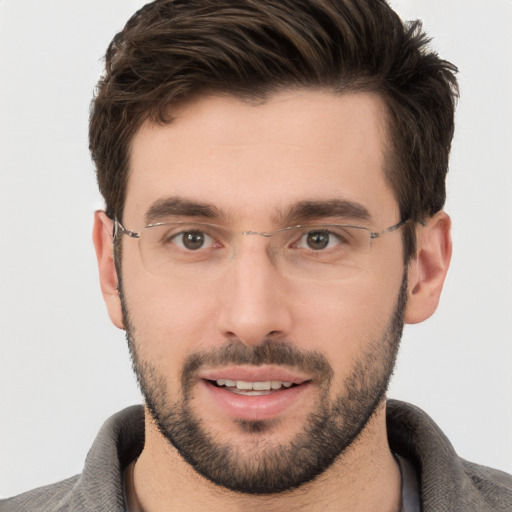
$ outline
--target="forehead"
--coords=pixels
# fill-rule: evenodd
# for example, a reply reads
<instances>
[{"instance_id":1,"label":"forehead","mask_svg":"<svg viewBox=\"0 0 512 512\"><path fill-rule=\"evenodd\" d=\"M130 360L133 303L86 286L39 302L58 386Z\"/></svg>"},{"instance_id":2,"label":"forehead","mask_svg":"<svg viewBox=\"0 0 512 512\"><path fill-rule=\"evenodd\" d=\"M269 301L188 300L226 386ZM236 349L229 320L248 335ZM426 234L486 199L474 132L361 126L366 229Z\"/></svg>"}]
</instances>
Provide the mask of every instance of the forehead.
<instances>
[{"instance_id":1,"label":"forehead","mask_svg":"<svg viewBox=\"0 0 512 512\"><path fill-rule=\"evenodd\" d=\"M168 197L181 198L213 206L227 217L248 218L277 218L279 212L299 202L343 200L362 205L377 222L382 217L396 219L397 205L384 174L386 139L386 110L383 102L377 95L366 93L335 94L323 91L301 90L276 93L263 102L248 102L225 96L209 96L175 107L170 113L173 121L166 125L159 125L148 122L144 123L132 139L124 221L140 223L152 205Z\"/></svg>"}]
</instances>

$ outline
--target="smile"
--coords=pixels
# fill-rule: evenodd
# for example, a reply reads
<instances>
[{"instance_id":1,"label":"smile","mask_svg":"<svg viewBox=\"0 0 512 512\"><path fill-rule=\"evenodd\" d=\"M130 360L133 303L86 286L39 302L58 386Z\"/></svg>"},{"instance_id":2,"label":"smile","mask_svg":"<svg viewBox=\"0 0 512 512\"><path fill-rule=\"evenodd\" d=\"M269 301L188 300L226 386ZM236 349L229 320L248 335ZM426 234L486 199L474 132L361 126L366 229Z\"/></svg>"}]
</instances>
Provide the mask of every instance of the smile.
<instances>
[{"instance_id":1,"label":"smile","mask_svg":"<svg viewBox=\"0 0 512 512\"><path fill-rule=\"evenodd\" d=\"M236 394L241 394L247 396L258 396L270 394L276 391L289 388L296 385L291 382L273 381L259 381L255 382L239 380L219 379L212 383L220 388L224 388L229 391Z\"/></svg>"},{"instance_id":2,"label":"smile","mask_svg":"<svg viewBox=\"0 0 512 512\"><path fill-rule=\"evenodd\" d=\"M216 376L216 378L200 379L202 383L199 387L204 406L208 408L212 407L231 418L252 421L273 419L300 409L304 407L304 400L314 388L310 380L300 379L297 383L290 380L266 379L249 380L247 376L243 379L224 376Z\"/></svg>"}]
</instances>

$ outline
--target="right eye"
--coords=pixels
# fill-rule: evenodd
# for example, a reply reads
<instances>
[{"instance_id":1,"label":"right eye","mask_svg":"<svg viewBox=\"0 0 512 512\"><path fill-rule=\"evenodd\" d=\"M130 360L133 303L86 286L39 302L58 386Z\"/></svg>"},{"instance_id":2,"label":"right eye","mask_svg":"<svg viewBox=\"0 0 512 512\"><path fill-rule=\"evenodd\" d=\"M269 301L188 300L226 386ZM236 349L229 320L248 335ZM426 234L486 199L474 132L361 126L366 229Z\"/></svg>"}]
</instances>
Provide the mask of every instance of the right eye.
<instances>
[{"instance_id":1,"label":"right eye","mask_svg":"<svg viewBox=\"0 0 512 512\"><path fill-rule=\"evenodd\" d=\"M212 247L214 243L214 239L209 235L204 232L197 230L190 230L178 233L169 238L169 241L181 248L188 251L195 251L206 248Z\"/></svg>"}]
</instances>

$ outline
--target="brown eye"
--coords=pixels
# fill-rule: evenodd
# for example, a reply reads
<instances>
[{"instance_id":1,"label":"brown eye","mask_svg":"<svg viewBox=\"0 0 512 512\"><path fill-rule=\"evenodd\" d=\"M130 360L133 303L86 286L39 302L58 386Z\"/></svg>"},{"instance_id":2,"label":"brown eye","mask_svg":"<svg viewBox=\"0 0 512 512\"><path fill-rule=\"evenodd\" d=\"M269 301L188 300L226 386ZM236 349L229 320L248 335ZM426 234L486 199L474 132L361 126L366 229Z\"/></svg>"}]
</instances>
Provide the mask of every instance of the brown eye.
<instances>
[{"instance_id":1,"label":"brown eye","mask_svg":"<svg viewBox=\"0 0 512 512\"><path fill-rule=\"evenodd\" d=\"M211 245L212 241L213 241L211 237L203 232L199 231L186 231L178 234L174 236L172 240L174 244L187 250L192 251L196 251L205 247L205 245Z\"/></svg>"},{"instance_id":2,"label":"brown eye","mask_svg":"<svg viewBox=\"0 0 512 512\"><path fill-rule=\"evenodd\" d=\"M330 239L331 235L329 232L323 231L311 231L306 234L306 242L309 249L316 250L320 250L324 249L329 246Z\"/></svg>"}]
</instances>

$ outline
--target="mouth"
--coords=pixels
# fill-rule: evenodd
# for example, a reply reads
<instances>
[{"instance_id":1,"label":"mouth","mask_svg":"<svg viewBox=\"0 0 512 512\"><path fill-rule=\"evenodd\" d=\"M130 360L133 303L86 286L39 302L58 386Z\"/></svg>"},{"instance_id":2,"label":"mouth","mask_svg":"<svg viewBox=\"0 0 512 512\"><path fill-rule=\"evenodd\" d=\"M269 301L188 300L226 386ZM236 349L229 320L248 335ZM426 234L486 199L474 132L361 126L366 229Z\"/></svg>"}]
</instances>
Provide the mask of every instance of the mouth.
<instances>
[{"instance_id":1,"label":"mouth","mask_svg":"<svg viewBox=\"0 0 512 512\"><path fill-rule=\"evenodd\" d=\"M277 418L304 407L304 400L314 386L312 379L305 375L298 375L294 372L278 368L244 367L234 367L205 372L200 378L202 385L204 404L206 408L213 407L229 417L235 419L254 421Z\"/></svg>"}]
</instances>

